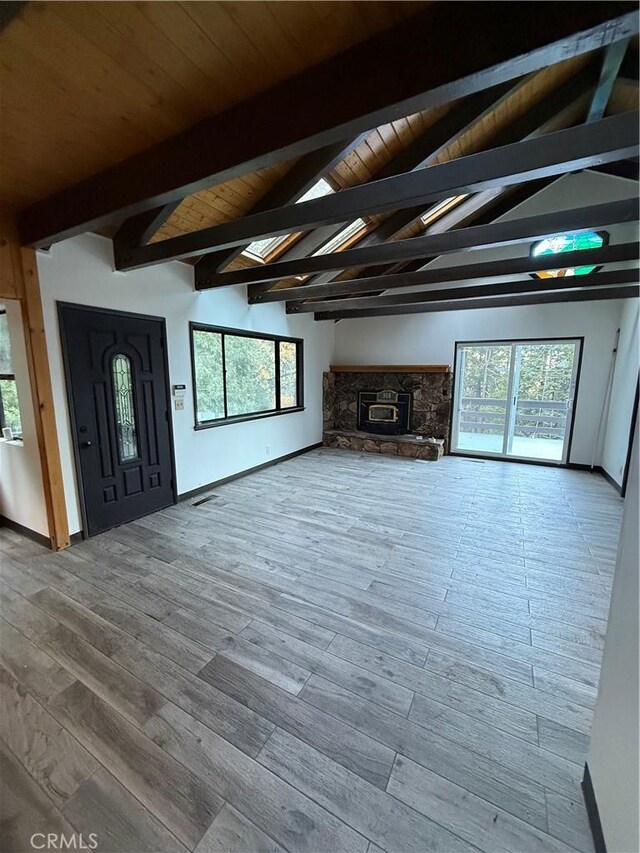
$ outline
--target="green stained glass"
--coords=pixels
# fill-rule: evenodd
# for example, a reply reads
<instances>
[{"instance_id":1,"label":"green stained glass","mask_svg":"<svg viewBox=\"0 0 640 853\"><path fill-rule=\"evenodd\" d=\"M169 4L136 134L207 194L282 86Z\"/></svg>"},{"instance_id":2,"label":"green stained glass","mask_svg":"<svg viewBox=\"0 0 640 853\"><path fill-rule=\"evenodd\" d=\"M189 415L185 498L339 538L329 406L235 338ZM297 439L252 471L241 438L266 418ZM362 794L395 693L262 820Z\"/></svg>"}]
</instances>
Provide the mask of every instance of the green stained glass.
<instances>
[{"instance_id":1,"label":"green stained glass","mask_svg":"<svg viewBox=\"0 0 640 853\"><path fill-rule=\"evenodd\" d=\"M539 241L532 246L531 253L533 257L538 257L599 248L605 244L605 235L594 232L581 232L579 233L568 233L556 235ZM587 266L571 267L558 270L536 273L538 277L544 278L549 277L586 275L596 269L596 265L585 265Z\"/></svg>"},{"instance_id":2,"label":"green stained glass","mask_svg":"<svg viewBox=\"0 0 640 853\"><path fill-rule=\"evenodd\" d=\"M138 448L136 419L133 392L133 384L131 362L127 355L118 352L112 360L112 373L116 420L116 429L120 459L123 463L138 457Z\"/></svg>"}]
</instances>

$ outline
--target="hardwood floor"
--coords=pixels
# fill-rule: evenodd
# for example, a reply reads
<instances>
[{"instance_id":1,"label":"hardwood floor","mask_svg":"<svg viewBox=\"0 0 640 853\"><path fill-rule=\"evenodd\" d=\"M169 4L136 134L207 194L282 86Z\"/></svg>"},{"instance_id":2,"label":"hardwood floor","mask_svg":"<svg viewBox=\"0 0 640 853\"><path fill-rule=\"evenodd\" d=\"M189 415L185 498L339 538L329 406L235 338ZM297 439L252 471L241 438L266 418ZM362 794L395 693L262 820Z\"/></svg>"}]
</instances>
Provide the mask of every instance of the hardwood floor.
<instances>
[{"instance_id":1,"label":"hardwood floor","mask_svg":"<svg viewBox=\"0 0 640 853\"><path fill-rule=\"evenodd\" d=\"M589 740L623 502L603 478L583 472L447 457L435 464L329 450L318 450L213 490L207 503L182 503L53 555L7 529L0 530L1 570L0 718L4 851L28 851L33 832L97 833L100 853L149 853L194 850L198 853L352 853L593 851L579 785Z\"/></svg>"}]
</instances>

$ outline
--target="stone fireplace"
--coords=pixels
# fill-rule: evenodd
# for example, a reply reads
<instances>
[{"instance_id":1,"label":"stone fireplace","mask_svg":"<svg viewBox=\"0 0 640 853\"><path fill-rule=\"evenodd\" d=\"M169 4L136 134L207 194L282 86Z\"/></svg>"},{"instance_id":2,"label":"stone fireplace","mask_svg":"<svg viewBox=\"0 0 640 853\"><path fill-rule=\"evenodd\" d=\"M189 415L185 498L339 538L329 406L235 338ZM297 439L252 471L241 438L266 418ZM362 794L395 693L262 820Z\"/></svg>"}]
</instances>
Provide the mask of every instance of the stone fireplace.
<instances>
[{"instance_id":1,"label":"stone fireplace","mask_svg":"<svg viewBox=\"0 0 640 853\"><path fill-rule=\"evenodd\" d=\"M432 460L440 458L446 450L451 412L452 374L448 365L332 366L329 372L325 373L323 382L324 444L328 446L382 453Z\"/></svg>"}]
</instances>

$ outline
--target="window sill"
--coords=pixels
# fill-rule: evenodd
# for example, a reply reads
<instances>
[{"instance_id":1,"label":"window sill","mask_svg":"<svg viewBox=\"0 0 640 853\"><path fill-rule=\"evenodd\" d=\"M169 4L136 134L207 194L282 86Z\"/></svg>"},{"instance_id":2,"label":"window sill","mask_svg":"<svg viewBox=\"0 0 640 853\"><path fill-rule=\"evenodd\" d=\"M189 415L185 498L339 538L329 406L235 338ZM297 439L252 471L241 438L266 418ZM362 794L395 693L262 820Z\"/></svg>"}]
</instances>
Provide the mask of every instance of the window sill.
<instances>
[{"instance_id":1,"label":"window sill","mask_svg":"<svg viewBox=\"0 0 640 853\"><path fill-rule=\"evenodd\" d=\"M255 420L260 420L272 417L301 412L305 410L305 406L299 406L276 411L272 411L256 414L242 415L195 425L194 428L197 431Z\"/></svg>"},{"instance_id":2,"label":"window sill","mask_svg":"<svg viewBox=\"0 0 640 853\"><path fill-rule=\"evenodd\" d=\"M22 438L15 437L11 440L0 437L0 443L11 445L24 446L24 442Z\"/></svg>"}]
</instances>

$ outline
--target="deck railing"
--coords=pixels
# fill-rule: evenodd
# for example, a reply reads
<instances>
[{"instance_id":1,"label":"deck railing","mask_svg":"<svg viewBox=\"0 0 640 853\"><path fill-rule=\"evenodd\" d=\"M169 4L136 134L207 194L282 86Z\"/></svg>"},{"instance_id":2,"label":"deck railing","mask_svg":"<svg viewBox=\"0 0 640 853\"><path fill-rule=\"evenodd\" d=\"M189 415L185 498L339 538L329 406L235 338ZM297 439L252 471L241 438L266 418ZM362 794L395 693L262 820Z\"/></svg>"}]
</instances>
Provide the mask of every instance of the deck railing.
<instances>
[{"instance_id":1,"label":"deck railing","mask_svg":"<svg viewBox=\"0 0 640 853\"><path fill-rule=\"evenodd\" d=\"M553 438L565 436L568 401L517 400L514 435L541 438ZM490 434L502 433L508 400L499 398L487 398L465 397L461 401L462 405L459 423L459 432L466 432Z\"/></svg>"}]
</instances>

